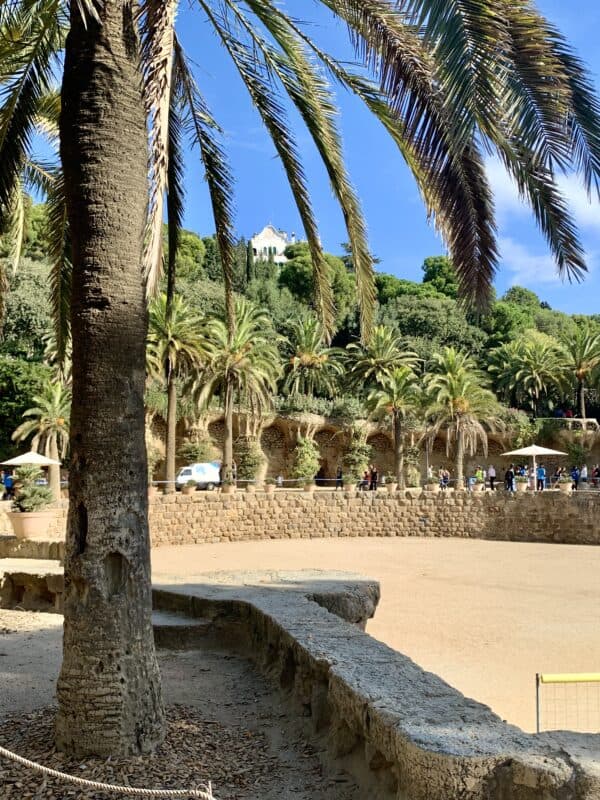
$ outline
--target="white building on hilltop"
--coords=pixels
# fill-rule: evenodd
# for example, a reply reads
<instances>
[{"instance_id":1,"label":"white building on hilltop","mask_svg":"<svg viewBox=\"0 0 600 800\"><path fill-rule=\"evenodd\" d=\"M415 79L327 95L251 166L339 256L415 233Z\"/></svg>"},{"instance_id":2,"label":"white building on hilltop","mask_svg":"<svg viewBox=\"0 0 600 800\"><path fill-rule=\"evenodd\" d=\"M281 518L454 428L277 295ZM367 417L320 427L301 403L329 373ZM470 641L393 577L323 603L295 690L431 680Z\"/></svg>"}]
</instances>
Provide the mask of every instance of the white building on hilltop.
<instances>
[{"instance_id":1,"label":"white building on hilltop","mask_svg":"<svg viewBox=\"0 0 600 800\"><path fill-rule=\"evenodd\" d=\"M267 260L271 257L276 264L284 264L287 260L284 254L286 247L296 243L296 237L294 232L290 236L285 232L277 229L271 224L267 224L260 233L254 235L250 241L255 262L256 261Z\"/></svg>"}]
</instances>

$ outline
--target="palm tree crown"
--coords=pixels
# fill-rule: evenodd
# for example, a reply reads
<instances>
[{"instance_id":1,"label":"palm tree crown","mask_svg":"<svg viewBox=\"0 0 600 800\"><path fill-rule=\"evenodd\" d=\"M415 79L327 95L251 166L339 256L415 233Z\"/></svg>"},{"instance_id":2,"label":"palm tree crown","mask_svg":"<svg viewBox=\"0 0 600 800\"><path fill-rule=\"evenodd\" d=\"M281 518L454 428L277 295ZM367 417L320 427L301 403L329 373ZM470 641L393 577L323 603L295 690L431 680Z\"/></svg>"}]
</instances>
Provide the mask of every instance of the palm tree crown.
<instances>
[{"instance_id":1,"label":"palm tree crown","mask_svg":"<svg viewBox=\"0 0 600 800\"><path fill-rule=\"evenodd\" d=\"M586 418L586 407L585 396L586 386L592 373L600 364L600 334L593 331L588 327L582 326L577 328L573 336L564 339L562 344L565 355L565 366L574 378L576 383L578 413L582 418Z\"/></svg>"},{"instance_id":2,"label":"palm tree crown","mask_svg":"<svg viewBox=\"0 0 600 800\"><path fill-rule=\"evenodd\" d=\"M34 406L23 413L25 420L13 433L12 437L14 441L21 442L32 436L32 448L52 459L57 461L66 455L69 442L69 422L71 403L71 391L68 385L59 381L48 381L43 386L39 394L33 397ZM49 469L50 486L55 499L60 499L60 468L52 465Z\"/></svg>"},{"instance_id":3,"label":"palm tree crown","mask_svg":"<svg viewBox=\"0 0 600 800\"><path fill-rule=\"evenodd\" d=\"M313 314L306 314L292 322L286 354L288 358L285 369L286 377L283 386L284 391L288 393L325 396L329 397L335 394L338 379L343 373L341 358L343 351L325 345L325 332L319 320Z\"/></svg>"},{"instance_id":4,"label":"palm tree crown","mask_svg":"<svg viewBox=\"0 0 600 800\"><path fill-rule=\"evenodd\" d=\"M564 358L559 349L551 338L537 331L526 331L522 337L496 348L490 355L489 371L494 377L495 384L508 400L513 400L518 404L528 404L535 416L539 413L541 401L547 399L552 390L561 388L565 375Z\"/></svg>"},{"instance_id":5,"label":"palm tree crown","mask_svg":"<svg viewBox=\"0 0 600 800\"><path fill-rule=\"evenodd\" d=\"M559 32L539 13L531 0L509 4L483 0L472 10L457 0L434 5L428 0L320 0L323 5L348 26L359 56L363 58L374 80L347 68L321 49L301 25L270 0L199 0L199 8L223 45L262 120L287 175L308 240L315 271L316 305L328 336L333 330L333 299L296 140L285 111L286 96L296 108L315 143L346 221L361 307L363 337L370 338L374 304L372 264L359 202L345 170L333 96L327 77L349 89L380 119L413 173L430 214L450 247L462 295L482 303L488 298L497 260L493 209L482 157L482 142L496 153L532 210L563 274L578 278L587 267L573 220L556 183L556 173L574 168L588 191L598 187L600 172L600 109L586 71ZM182 176L184 139L199 150L211 198L226 284L231 287L233 255L232 175L221 143L219 126L209 110L176 34L177 0L143 0L139 17L144 85L152 154L146 271L151 292L157 286L162 266L161 249L164 199L171 228L170 253L176 247L183 206ZM67 3L60 0L16 0L0 8L0 208L6 217L31 155L32 135L55 70L62 68L61 51L68 26ZM77 0L78 13L98 17L93 0ZM64 230L55 241L68 241L59 213L53 222ZM232 293L227 292L228 312L233 317Z\"/></svg>"},{"instance_id":6,"label":"palm tree crown","mask_svg":"<svg viewBox=\"0 0 600 800\"><path fill-rule=\"evenodd\" d=\"M228 480L232 478L233 458L233 408L236 401L245 405L251 414L259 415L271 405L281 371L277 337L273 330L267 313L253 306L249 301L237 298L234 307L234 325L232 330L227 312L223 316L210 318L205 321L204 344L207 355L206 366L196 382L196 398L200 407L205 406L213 396L220 394L225 412L225 433L223 463L223 476Z\"/></svg>"},{"instance_id":7,"label":"palm tree crown","mask_svg":"<svg viewBox=\"0 0 600 800\"><path fill-rule=\"evenodd\" d=\"M150 304L147 358L150 373L168 380L171 375L181 379L194 370L200 368L204 354L204 346L202 322L190 308L182 297L178 295L173 296L169 309L166 294L162 293Z\"/></svg>"},{"instance_id":8,"label":"palm tree crown","mask_svg":"<svg viewBox=\"0 0 600 800\"><path fill-rule=\"evenodd\" d=\"M389 415L391 418L394 443L395 465L396 479L402 489L404 485L404 459L403 422L406 417L416 412L420 404L421 396L416 375L410 367L406 366L396 367L390 374L383 374L379 387L372 390L369 394L367 400L367 406L374 417L383 414Z\"/></svg>"},{"instance_id":9,"label":"palm tree crown","mask_svg":"<svg viewBox=\"0 0 600 800\"><path fill-rule=\"evenodd\" d=\"M405 366L413 367L418 361L416 354L406 350L401 336L393 329L380 324L374 328L372 337L368 343L361 345L353 343L347 346L350 368L349 379L355 385L367 387L380 384L385 378L389 378L395 369Z\"/></svg>"},{"instance_id":10,"label":"palm tree crown","mask_svg":"<svg viewBox=\"0 0 600 800\"><path fill-rule=\"evenodd\" d=\"M432 439L441 431L445 431L448 455L454 444L456 459L456 472L457 488L461 488L463 484L464 453L475 455L479 441L487 454L487 429L500 424L498 416L498 403L492 392L485 388L486 377L476 369L473 358L448 346L440 353L435 355L431 367L431 371L427 378L427 391L429 403L426 413L430 426L429 434Z\"/></svg>"}]
</instances>

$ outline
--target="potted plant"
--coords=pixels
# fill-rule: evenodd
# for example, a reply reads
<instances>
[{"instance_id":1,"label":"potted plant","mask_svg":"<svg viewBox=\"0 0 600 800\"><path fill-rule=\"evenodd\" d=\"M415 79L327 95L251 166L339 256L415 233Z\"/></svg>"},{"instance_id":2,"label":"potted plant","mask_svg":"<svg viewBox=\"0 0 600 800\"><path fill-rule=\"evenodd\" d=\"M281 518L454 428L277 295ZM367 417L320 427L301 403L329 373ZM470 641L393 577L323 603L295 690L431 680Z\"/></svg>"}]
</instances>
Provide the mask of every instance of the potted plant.
<instances>
[{"instance_id":1,"label":"potted plant","mask_svg":"<svg viewBox=\"0 0 600 800\"><path fill-rule=\"evenodd\" d=\"M314 477L319 469L319 452L317 446L311 439L300 436L294 452L294 466L292 472L292 477L297 479L303 487L305 492L313 493L315 488Z\"/></svg>"},{"instance_id":2,"label":"potted plant","mask_svg":"<svg viewBox=\"0 0 600 800\"><path fill-rule=\"evenodd\" d=\"M558 487L560 492L566 494L571 494L573 489L573 481L571 477L566 475L564 475L559 478L558 483Z\"/></svg>"},{"instance_id":3,"label":"potted plant","mask_svg":"<svg viewBox=\"0 0 600 800\"><path fill-rule=\"evenodd\" d=\"M391 473L387 473L385 476L385 487L389 495L397 491L398 485L395 474Z\"/></svg>"},{"instance_id":4,"label":"potted plant","mask_svg":"<svg viewBox=\"0 0 600 800\"><path fill-rule=\"evenodd\" d=\"M236 489L236 484L234 480L230 478L224 478L221 484L221 490L223 494L231 494L235 493Z\"/></svg>"},{"instance_id":5,"label":"potted plant","mask_svg":"<svg viewBox=\"0 0 600 800\"><path fill-rule=\"evenodd\" d=\"M349 488L353 488L358 485L367 469L372 456L372 449L366 442L366 429L360 425L355 425L350 429L349 436L349 444L342 461L344 480L344 485L351 484Z\"/></svg>"},{"instance_id":6,"label":"potted plant","mask_svg":"<svg viewBox=\"0 0 600 800\"><path fill-rule=\"evenodd\" d=\"M256 489L256 477L264 463L265 459L262 451L255 437L244 436L237 439L234 445L234 454L237 467L236 480L246 486L246 492L253 493Z\"/></svg>"},{"instance_id":7,"label":"potted plant","mask_svg":"<svg viewBox=\"0 0 600 800\"><path fill-rule=\"evenodd\" d=\"M147 446L147 457L148 479L148 494L149 498L155 497L158 493L158 487L153 484L154 472L157 464L161 459L161 455L158 449L150 445L151 446Z\"/></svg>"},{"instance_id":8,"label":"potted plant","mask_svg":"<svg viewBox=\"0 0 600 800\"><path fill-rule=\"evenodd\" d=\"M39 537L47 534L56 514L54 509L49 508L53 501L53 496L49 486L40 484L43 476L40 469L35 466L23 466L15 470L15 496L12 506L12 510L8 515L16 537L22 539Z\"/></svg>"},{"instance_id":9,"label":"potted plant","mask_svg":"<svg viewBox=\"0 0 600 800\"><path fill-rule=\"evenodd\" d=\"M529 483L529 477L520 475L515 477L516 489L517 493L523 493L527 491Z\"/></svg>"},{"instance_id":10,"label":"potted plant","mask_svg":"<svg viewBox=\"0 0 600 800\"><path fill-rule=\"evenodd\" d=\"M265 490L267 494L273 494L275 490L276 484L276 479L271 477L270 477L266 479L265 484Z\"/></svg>"},{"instance_id":11,"label":"potted plant","mask_svg":"<svg viewBox=\"0 0 600 800\"><path fill-rule=\"evenodd\" d=\"M182 488L182 495L191 495L197 491L197 483L193 480L188 480Z\"/></svg>"}]
</instances>

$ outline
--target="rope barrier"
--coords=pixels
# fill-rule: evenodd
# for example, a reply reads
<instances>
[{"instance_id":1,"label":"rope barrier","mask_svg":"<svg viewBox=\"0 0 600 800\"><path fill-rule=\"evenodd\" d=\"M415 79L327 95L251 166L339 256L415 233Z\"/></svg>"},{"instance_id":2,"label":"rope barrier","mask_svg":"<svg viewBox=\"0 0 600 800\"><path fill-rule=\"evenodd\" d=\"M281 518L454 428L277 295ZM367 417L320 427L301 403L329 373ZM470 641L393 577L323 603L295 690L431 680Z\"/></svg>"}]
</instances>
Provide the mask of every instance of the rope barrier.
<instances>
[{"instance_id":1,"label":"rope barrier","mask_svg":"<svg viewBox=\"0 0 600 800\"><path fill-rule=\"evenodd\" d=\"M145 797L174 798L200 798L200 800L216 800L212 793L211 782L207 784L205 789L198 788L189 790L149 789L114 785L80 778L43 766L18 755L0 746L0 755L6 758L33 770L71 783L91 789L130 796Z\"/></svg>"}]
</instances>

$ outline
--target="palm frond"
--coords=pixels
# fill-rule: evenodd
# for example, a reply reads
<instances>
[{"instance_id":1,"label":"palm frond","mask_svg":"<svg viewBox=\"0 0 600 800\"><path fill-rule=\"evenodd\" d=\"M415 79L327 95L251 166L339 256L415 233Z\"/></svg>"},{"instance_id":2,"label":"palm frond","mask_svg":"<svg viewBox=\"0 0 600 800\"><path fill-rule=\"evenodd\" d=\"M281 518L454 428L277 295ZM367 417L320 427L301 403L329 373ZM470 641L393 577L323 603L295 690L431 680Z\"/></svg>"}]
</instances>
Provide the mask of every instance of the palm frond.
<instances>
[{"instance_id":1,"label":"palm frond","mask_svg":"<svg viewBox=\"0 0 600 800\"><path fill-rule=\"evenodd\" d=\"M233 282L235 261L235 238L233 216L233 179L226 156L217 137L222 132L211 114L190 70L183 50L176 38L175 43L175 62L178 90L187 110L187 114L184 118L184 126L193 144L199 148L204 167L215 221L216 235L221 261L225 286L225 300L227 317L232 327L235 323Z\"/></svg>"},{"instance_id":2,"label":"palm frond","mask_svg":"<svg viewBox=\"0 0 600 800\"><path fill-rule=\"evenodd\" d=\"M167 298L172 299L175 289L176 267L176 260L179 247L181 231L183 226L184 204L184 163L182 142L184 130L184 122L182 115L184 108L183 98L174 94L176 87L176 66L173 62L172 95L169 107L168 134L167 206L168 242L167 283Z\"/></svg>"},{"instance_id":3,"label":"palm frond","mask_svg":"<svg viewBox=\"0 0 600 800\"><path fill-rule=\"evenodd\" d=\"M24 237L25 215L23 188L21 180L17 178L14 189L6 210L2 217L2 227L0 231L2 241L7 247L7 262L13 273L16 271L21 255Z\"/></svg>"},{"instance_id":4,"label":"palm frond","mask_svg":"<svg viewBox=\"0 0 600 800\"><path fill-rule=\"evenodd\" d=\"M46 210L47 218L46 230L48 242L48 256L50 263L50 298L55 336L56 358L62 368L66 356L70 333L70 316L72 273L71 246L66 203L64 180L62 170L55 169L52 183L50 184L47 194Z\"/></svg>"},{"instance_id":5,"label":"palm frond","mask_svg":"<svg viewBox=\"0 0 600 800\"><path fill-rule=\"evenodd\" d=\"M64 22L59 0L39 1L20 4L18 14L5 21L4 35L0 41L0 140L0 208L7 205L29 150L41 99L50 89L53 67L64 36Z\"/></svg>"},{"instance_id":6,"label":"palm frond","mask_svg":"<svg viewBox=\"0 0 600 800\"><path fill-rule=\"evenodd\" d=\"M390 58L396 60L396 82L404 74L405 86L394 104L366 78L350 71L320 49L294 24L294 29L339 82L359 97L384 126L401 152L414 176L428 210L451 252L463 299L484 308L491 298L491 287L497 264L496 232L491 194L479 148L466 132L472 130L472 126L455 126L455 118L437 82L435 62L416 33L400 15L394 15L378 1L352 15L347 8L347 4L326 0L326 4L344 18L361 37L389 38ZM372 19L373 8L379 9L381 13Z\"/></svg>"},{"instance_id":7,"label":"palm frond","mask_svg":"<svg viewBox=\"0 0 600 800\"><path fill-rule=\"evenodd\" d=\"M174 26L178 0L144 0L140 10L140 26L142 33L141 58L144 77L144 100L149 124L150 174L150 192L146 242L143 261L147 292L151 297L156 292L162 271L162 240L164 199L168 184L169 166L169 132L173 69Z\"/></svg>"},{"instance_id":8,"label":"palm frond","mask_svg":"<svg viewBox=\"0 0 600 800\"><path fill-rule=\"evenodd\" d=\"M336 121L338 110L328 84L323 75L319 73L309 57L302 39L295 30L292 21L268 0L247 0L247 4L269 32L280 47L281 52L271 47L258 33L256 28L243 16L235 3L228 3L264 57L267 64L278 77L299 112L309 131L327 170L333 189L343 211L353 258L361 316L361 334L366 341L370 336L373 323L375 296L373 273L373 260L368 247L365 223L358 198L350 182L345 166L341 139Z\"/></svg>"},{"instance_id":9,"label":"palm frond","mask_svg":"<svg viewBox=\"0 0 600 800\"><path fill-rule=\"evenodd\" d=\"M315 272L315 285L319 294L317 298L317 307L327 332L333 331L334 317L333 293L328 278L328 268L321 246L315 217L307 190L305 176L295 140L291 133L284 108L278 97L277 89L259 53L236 37L226 21L216 15L205 0L197 0L213 24L220 39L235 65L270 136L283 165L307 238Z\"/></svg>"}]
</instances>

